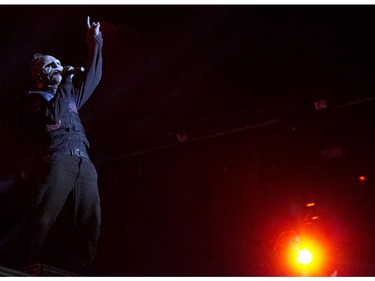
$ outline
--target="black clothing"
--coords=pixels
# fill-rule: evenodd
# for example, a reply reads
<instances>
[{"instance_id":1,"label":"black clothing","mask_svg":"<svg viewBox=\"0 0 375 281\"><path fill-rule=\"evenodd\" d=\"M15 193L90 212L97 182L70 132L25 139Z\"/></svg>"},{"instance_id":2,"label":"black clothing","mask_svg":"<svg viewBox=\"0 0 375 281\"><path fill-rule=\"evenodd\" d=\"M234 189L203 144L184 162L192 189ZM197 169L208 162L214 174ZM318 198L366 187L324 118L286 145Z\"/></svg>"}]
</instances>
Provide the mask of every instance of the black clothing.
<instances>
[{"instance_id":1,"label":"black clothing","mask_svg":"<svg viewBox=\"0 0 375 281\"><path fill-rule=\"evenodd\" d=\"M54 152L48 161L49 174L40 187L35 202L35 208L33 213L27 222L23 239L20 244L21 249L16 258L16 262L18 267L36 262L38 251L42 246L48 232L63 208L68 197L72 192L74 203L74 219L73 217L74 231L73 251L68 269L80 274L88 274L90 265L95 257L96 247L100 232L101 217L100 202L97 184L97 174L94 166L90 160L83 158Z\"/></svg>"},{"instance_id":2,"label":"black clothing","mask_svg":"<svg viewBox=\"0 0 375 281\"><path fill-rule=\"evenodd\" d=\"M40 131L46 131L47 135L44 136L46 141L45 145L49 147L49 151L53 152L58 150L81 149L85 150L89 147L89 143L86 137L77 111L81 108L91 95L101 79L102 69L102 54L101 49L103 41L101 35L95 38L96 43L94 48L90 49L91 55L85 79L77 89L72 83L72 79L68 77L62 81L55 94L44 91L33 91L29 92L25 111L31 124L38 126Z\"/></svg>"},{"instance_id":3,"label":"black clothing","mask_svg":"<svg viewBox=\"0 0 375 281\"><path fill-rule=\"evenodd\" d=\"M75 269L81 269L81 275L93 261L95 254L97 241L99 236L101 219L100 201L97 183L97 172L88 155L89 143L85 134L78 112L91 95L101 79L102 69L102 38L100 34L94 38L95 43L90 50L90 57L85 78L77 88L70 77L64 78L55 93L46 91L33 91L29 92L25 109L29 121L43 134L45 157L48 173L38 190L32 213L24 229L19 251L15 257L19 266L32 263L43 244L47 234L63 207L70 194L73 195L74 205L74 230L75 238L72 259Z\"/></svg>"}]
</instances>

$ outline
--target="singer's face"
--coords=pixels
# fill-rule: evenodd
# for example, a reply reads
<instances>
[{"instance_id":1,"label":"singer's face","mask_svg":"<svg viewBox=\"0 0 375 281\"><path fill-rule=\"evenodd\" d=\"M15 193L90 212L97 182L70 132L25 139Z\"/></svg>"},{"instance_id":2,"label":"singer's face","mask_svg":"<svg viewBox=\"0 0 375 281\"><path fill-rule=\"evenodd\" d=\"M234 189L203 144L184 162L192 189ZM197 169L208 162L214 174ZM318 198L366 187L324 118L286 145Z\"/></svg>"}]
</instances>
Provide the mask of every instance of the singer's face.
<instances>
[{"instance_id":1,"label":"singer's face","mask_svg":"<svg viewBox=\"0 0 375 281\"><path fill-rule=\"evenodd\" d=\"M44 55L42 58L37 61L34 65L33 71L39 79L39 81L49 85L59 85L62 79L62 72L63 68L61 65L60 61L54 57L49 55Z\"/></svg>"}]
</instances>

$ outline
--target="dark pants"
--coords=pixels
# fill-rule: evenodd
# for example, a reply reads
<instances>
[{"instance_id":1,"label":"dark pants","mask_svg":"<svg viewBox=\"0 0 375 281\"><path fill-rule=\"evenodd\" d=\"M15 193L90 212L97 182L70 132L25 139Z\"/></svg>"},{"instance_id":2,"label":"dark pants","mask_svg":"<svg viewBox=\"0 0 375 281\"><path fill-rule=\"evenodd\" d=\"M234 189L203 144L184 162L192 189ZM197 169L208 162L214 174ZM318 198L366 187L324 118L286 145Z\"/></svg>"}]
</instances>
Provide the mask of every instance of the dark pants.
<instances>
[{"instance_id":1,"label":"dark pants","mask_svg":"<svg viewBox=\"0 0 375 281\"><path fill-rule=\"evenodd\" d=\"M21 264L27 264L33 262L35 257L42 247L48 232L63 208L69 195L72 195L74 207L74 251L71 256L72 262L76 269L83 272L93 261L100 232L101 217L100 202L97 183L97 173L95 168L90 160L74 156L58 153L54 153L48 161L49 170L48 174L38 190L35 203L32 214L25 227L23 237L20 244L21 248L21 252L17 258Z\"/></svg>"}]
</instances>

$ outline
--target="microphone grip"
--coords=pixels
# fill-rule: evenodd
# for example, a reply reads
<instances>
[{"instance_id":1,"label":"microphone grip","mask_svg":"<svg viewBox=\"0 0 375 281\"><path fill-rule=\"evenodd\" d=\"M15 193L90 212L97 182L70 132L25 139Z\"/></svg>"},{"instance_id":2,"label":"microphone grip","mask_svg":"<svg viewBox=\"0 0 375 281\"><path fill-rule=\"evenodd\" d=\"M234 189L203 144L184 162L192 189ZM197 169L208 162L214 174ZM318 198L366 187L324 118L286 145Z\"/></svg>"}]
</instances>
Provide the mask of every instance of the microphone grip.
<instances>
[{"instance_id":1,"label":"microphone grip","mask_svg":"<svg viewBox=\"0 0 375 281\"><path fill-rule=\"evenodd\" d=\"M85 68L83 67L74 67L76 68L68 69L63 69L62 74L62 75L67 76L75 74L81 73L85 71Z\"/></svg>"}]
</instances>

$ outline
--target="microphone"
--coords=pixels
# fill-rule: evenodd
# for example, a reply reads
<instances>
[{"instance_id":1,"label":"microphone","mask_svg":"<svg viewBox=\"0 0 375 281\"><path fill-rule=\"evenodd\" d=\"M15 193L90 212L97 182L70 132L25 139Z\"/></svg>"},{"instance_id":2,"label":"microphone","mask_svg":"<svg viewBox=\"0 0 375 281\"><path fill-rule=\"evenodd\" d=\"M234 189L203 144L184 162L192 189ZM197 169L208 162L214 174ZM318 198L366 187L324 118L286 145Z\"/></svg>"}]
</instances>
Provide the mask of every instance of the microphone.
<instances>
[{"instance_id":1,"label":"microphone","mask_svg":"<svg viewBox=\"0 0 375 281\"><path fill-rule=\"evenodd\" d=\"M75 74L81 73L85 71L85 68L83 67L79 67L68 69L66 69L65 66L62 72L62 75L65 76L67 76Z\"/></svg>"}]
</instances>

